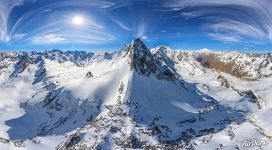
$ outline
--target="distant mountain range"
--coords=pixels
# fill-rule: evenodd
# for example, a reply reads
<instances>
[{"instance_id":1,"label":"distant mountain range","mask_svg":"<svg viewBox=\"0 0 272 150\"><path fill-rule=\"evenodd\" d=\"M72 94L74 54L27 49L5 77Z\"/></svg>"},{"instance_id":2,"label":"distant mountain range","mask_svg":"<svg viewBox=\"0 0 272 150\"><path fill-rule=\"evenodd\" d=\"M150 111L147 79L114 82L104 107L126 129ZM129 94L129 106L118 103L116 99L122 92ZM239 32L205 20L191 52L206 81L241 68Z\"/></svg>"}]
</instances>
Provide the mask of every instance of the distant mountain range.
<instances>
[{"instance_id":1,"label":"distant mountain range","mask_svg":"<svg viewBox=\"0 0 272 150\"><path fill-rule=\"evenodd\" d=\"M0 149L72 149L208 149L241 149L245 147L272 149L272 129L270 115L272 111L272 57L270 53L265 54L230 52L215 52L204 50L194 52L188 51L175 51L168 47L162 46L150 49L139 39L135 39L128 45L116 52L102 52L94 53L82 51L61 51L57 50L42 52L0 52ZM258 145L244 144L251 140L258 141Z\"/></svg>"}]
</instances>

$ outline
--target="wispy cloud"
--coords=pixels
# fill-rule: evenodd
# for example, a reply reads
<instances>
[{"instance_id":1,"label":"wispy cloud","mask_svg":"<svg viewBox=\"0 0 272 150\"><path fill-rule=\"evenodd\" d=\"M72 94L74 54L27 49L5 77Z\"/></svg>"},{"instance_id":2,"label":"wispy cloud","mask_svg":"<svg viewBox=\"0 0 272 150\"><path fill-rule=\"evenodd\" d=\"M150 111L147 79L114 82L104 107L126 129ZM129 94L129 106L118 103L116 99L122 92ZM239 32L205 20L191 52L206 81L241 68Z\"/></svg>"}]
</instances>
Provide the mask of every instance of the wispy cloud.
<instances>
[{"instance_id":1,"label":"wispy cloud","mask_svg":"<svg viewBox=\"0 0 272 150\"><path fill-rule=\"evenodd\" d=\"M212 23L207 23L202 27L206 30L207 35L217 40L219 40L227 42L246 42L249 40L254 40L264 41L267 37L266 38L266 33L264 33L264 31L249 24L243 23L245 22L240 22L232 20L224 19L226 20L220 19L222 20ZM247 39L244 38L247 37Z\"/></svg>"},{"instance_id":2,"label":"wispy cloud","mask_svg":"<svg viewBox=\"0 0 272 150\"><path fill-rule=\"evenodd\" d=\"M163 3L165 10L171 11L175 11L180 12L181 17L183 16L187 18L187 19L196 18L204 20L206 22L203 26L205 31L208 31L207 35L213 38L218 38L224 41L229 41L238 42L240 38L242 38L253 41L257 40L262 41L272 41L272 4L270 0L207 0L203 1L195 0L171 0Z\"/></svg>"},{"instance_id":3,"label":"wispy cloud","mask_svg":"<svg viewBox=\"0 0 272 150\"><path fill-rule=\"evenodd\" d=\"M59 35L53 34L46 34L48 35L44 35L36 36L30 39L29 42L33 44L56 44L65 43L68 41L65 38Z\"/></svg>"},{"instance_id":4,"label":"wispy cloud","mask_svg":"<svg viewBox=\"0 0 272 150\"><path fill-rule=\"evenodd\" d=\"M59 1L51 0L46 3L39 1L31 0L0 0L0 42L7 42L14 40L20 40L23 42L50 44L67 42L82 43L106 43L121 38L135 36L144 38L146 36L148 41L155 36L167 36L174 32L176 37L182 37L187 34L194 34L195 30L204 32L195 34L199 37L205 35L210 38L225 42L243 43L252 42L272 42L272 4L270 0L196 0L134 0L65 0ZM71 18L78 13L85 18L84 26L74 26L71 22ZM22 6L23 12L10 20L13 11ZM36 6L30 9L23 4L28 4ZM42 39L48 39L53 39L46 42L40 40ZM185 20L189 22L187 24L180 23ZM71 7L80 9L71 11ZM25 3L27 1L31 1L35 4ZM187 26L191 26L186 31ZM181 21L178 20L180 16ZM77 12L78 10L83 12Z\"/></svg>"},{"instance_id":5,"label":"wispy cloud","mask_svg":"<svg viewBox=\"0 0 272 150\"><path fill-rule=\"evenodd\" d=\"M129 31L133 30L131 29L133 28L130 28L118 19L116 17L112 16L111 15L110 19L119 26L123 29Z\"/></svg>"},{"instance_id":6,"label":"wispy cloud","mask_svg":"<svg viewBox=\"0 0 272 150\"><path fill-rule=\"evenodd\" d=\"M241 41L243 39L238 35L225 35L214 33L208 33L207 35L215 39L220 41L234 43L232 42L236 43Z\"/></svg>"},{"instance_id":7,"label":"wispy cloud","mask_svg":"<svg viewBox=\"0 0 272 150\"><path fill-rule=\"evenodd\" d=\"M20 34L15 34L13 37L13 39L18 40L20 40L24 38L25 35L26 37L26 34L22 33L18 33Z\"/></svg>"},{"instance_id":8,"label":"wispy cloud","mask_svg":"<svg viewBox=\"0 0 272 150\"><path fill-rule=\"evenodd\" d=\"M148 39L147 36L143 36L145 35L141 36L141 37L143 40L147 40Z\"/></svg>"},{"instance_id":9,"label":"wispy cloud","mask_svg":"<svg viewBox=\"0 0 272 150\"><path fill-rule=\"evenodd\" d=\"M12 39L25 38L24 42L25 41L30 39L34 39L34 42L38 42L39 38L48 38L53 36L45 36L43 37L40 34L49 30L56 28L63 30L67 30L66 26L70 24L64 20L62 20L66 18L61 18L58 20L52 20L52 23L46 24L40 24L39 27L34 28L30 31L33 33L27 33L23 36L20 36L20 33L18 33L23 27L31 25L31 20L38 17L42 15L44 16L52 14L53 11L56 16L56 14L54 11L63 8L74 6L81 6L88 7L95 10L98 9L108 9L112 7L116 7L119 2L115 2L108 0L95 0L91 1L87 0L72 0L54 1L47 3L49 4L42 5L38 7L34 7L34 9L28 9L19 16L17 20L12 20L15 21L11 24L8 23L10 16L11 11L17 6L21 6L26 2L35 2L35 0L1 0L0 3L0 42L8 42ZM86 23L86 27L88 31L84 34L90 33L91 28L97 32L102 31L100 32L105 32L104 26L97 22L92 18L88 18ZM129 30L129 28L124 25L120 22L117 22L120 26ZM52 33L51 35L57 34L58 33ZM37 38L33 38L34 35ZM53 41L47 42L52 43ZM70 16L70 20L71 18L73 16Z\"/></svg>"},{"instance_id":10,"label":"wispy cloud","mask_svg":"<svg viewBox=\"0 0 272 150\"><path fill-rule=\"evenodd\" d=\"M4 41L6 42L10 40L10 38L8 34L8 22L10 14L13 8L17 6L22 4L23 2L23 0L1 0L0 3L0 41Z\"/></svg>"},{"instance_id":11,"label":"wispy cloud","mask_svg":"<svg viewBox=\"0 0 272 150\"><path fill-rule=\"evenodd\" d=\"M137 28L137 35L135 36L140 37L142 37L146 32L147 28L147 24L148 22L144 20L142 20L139 24Z\"/></svg>"}]
</instances>

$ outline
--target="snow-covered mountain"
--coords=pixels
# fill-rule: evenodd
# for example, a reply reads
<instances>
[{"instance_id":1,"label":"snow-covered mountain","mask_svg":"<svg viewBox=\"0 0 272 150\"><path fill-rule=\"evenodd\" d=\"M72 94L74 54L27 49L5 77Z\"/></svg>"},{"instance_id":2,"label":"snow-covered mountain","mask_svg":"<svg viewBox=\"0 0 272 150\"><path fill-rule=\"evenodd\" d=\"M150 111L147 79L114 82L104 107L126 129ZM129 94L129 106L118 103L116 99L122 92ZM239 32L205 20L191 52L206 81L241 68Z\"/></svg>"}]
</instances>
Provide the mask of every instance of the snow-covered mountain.
<instances>
[{"instance_id":1,"label":"snow-covered mountain","mask_svg":"<svg viewBox=\"0 0 272 150\"><path fill-rule=\"evenodd\" d=\"M234 52L225 53L206 51L193 52L185 51L175 51L168 47L162 46L150 49L139 39L135 39L128 45L117 52L103 52L95 53L80 51L61 51L57 50L42 52L0 52L0 149L151 149L238 149L249 145L246 140L255 140L262 143L252 147L254 149L258 148L271 149L272 132L271 121L268 115L272 113L272 88L272 59L271 54L250 54Z\"/></svg>"}]
</instances>

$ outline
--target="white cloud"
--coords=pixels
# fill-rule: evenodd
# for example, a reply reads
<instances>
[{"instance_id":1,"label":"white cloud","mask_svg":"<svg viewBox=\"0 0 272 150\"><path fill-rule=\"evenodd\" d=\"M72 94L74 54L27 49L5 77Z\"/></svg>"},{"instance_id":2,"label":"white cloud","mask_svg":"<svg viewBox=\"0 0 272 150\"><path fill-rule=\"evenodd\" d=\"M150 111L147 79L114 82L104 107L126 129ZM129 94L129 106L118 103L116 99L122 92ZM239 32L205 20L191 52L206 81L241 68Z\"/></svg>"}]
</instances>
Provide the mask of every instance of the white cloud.
<instances>
[{"instance_id":1,"label":"white cloud","mask_svg":"<svg viewBox=\"0 0 272 150\"><path fill-rule=\"evenodd\" d=\"M227 35L212 33L208 33L207 35L215 39L216 40L227 42L235 42L233 43L241 42L242 38L238 35Z\"/></svg>"},{"instance_id":2,"label":"white cloud","mask_svg":"<svg viewBox=\"0 0 272 150\"><path fill-rule=\"evenodd\" d=\"M227 20L223 21L223 19L221 22L213 23L207 23L204 27L207 31L208 29L207 35L217 40L219 40L227 42L244 42L247 40L251 40L256 39L260 41L261 41L265 40L266 34L261 30L260 29L248 24L242 23L244 22L239 22L231 20ZM247 39L244 38L247 37Z\"/></svg>"},{"instance_id":3,"label":"white cloud","mask_svg":"<svg viewBox=\"0 0 272 150\"><path fill-rule=\"evenodd\" d=\"M180 11L181 16L188 18L186 19L196 18L196 17L205 21L204 27L206 31L208 30L207 34L208 36L212 35L212 37L219 37L224 41L238 41L239 37L240 37L253 42L257 40L261 42L269 41L272 42L272 9L272 4L270 0L207 0L203 1L195 0L170 0L163 3L164 7L170 11Z\"/></svg>"},{"instance_id":4,"label":"white cloud","mask_svg":"<svg viewBox=\"0 0 272 150\"><path fill-rule=\"evenodd\" d=\"M31 42L29 43L36 44L53 44L66 43L68 42L65 38L59 35L55 34L46 34L48 35L44 35L36 36L34 37L29 40Z\"/></svg>"},{"instance_id":5,"label":"white cloud","mask_svg":"<svg viewBox=\"0 0 272 150\"><path fill-rule=\"evenodd\" d=\"M8 26L8 22L10 15L11 11L17 6L23 5L25 1L26 2L33 2L36 0L0 0L0 41L7 42L9 42L11 38L11 37L8 32L9 28Z\"/></svg>"},{"instance_id":6,"label":"white cloud","mask_svg":"<svg viewBox=\"0 0 272 150\"><path fill-rule=\"evenodd\" d=\"M130 28L122 22L116 18L112 16L109 18L115 23L125 30L129 31L133 29Z\"/></svg>"},{"instance_id":7,"label":"white cloud","mask_svg":"<svg viewBox=\"0 0 272 150\"><path fill-rule=\"evenodd\" d=\"M146 31L146 22L145 21L141 21L139 25L138 26L137 33L136 37L140 37L144 35Z\"/></svg>"},{"instance_id":8,"label":"white cloud","mask_svg":"<svg viewBox=\"0 0 272 150\"><path fill-rule=\"evenodd\" d=\"M146 35L142 35L140 38L145 41L149 41L148 42L156 40L156 38L147 37Z\"/></svg>"},{"instance_id":9,"label":"white cloud","mask_svg":"<svg viewBox=\"0 0 272 150\"><path fill-rule=\"evenodd\" d=\"M21 0L1 0L0 3L0 41L4 41L5 42L9 41L10 38L9 37L7 31L8 33L8 20L12 9L17 6L22 4L23 1Z\"/></svg>"},{"instance_id":10,"label":"white cloud","mask_svg":"<svg viewBox=\"0 0 272 150\"><path fill-rule=\"evenodd\" d=\"M12 38L16 40L19 40L23 39L26 34L21 33L19 34L15 34Z\"/></svg>"},{"instance_id":11,"label":"white cloud","mask_svg":"<svg viewBox=\"0 0 272 150\"><path fill-rule=\"evenodd\" d=\"M141 37L143 40L147 40L148 39L147 36L143 36L145 35L141 36Z\"/></svg>"},{"instance_id":12,"label":"white cloud","mask_svg":"<svg viewBox=\"0 0 272 150\"><path fill-rule=\"evenodd\" d=\"M92 8L103 9L112 8L110 7L114 7L119 3L106 0L95 0L91 1L87 0L66 0L59 2L61 1L53 1L45 5L43 5L39 7L35 7L34 9L30 9L22 13L22 14L18 19L14 21L13 25L8 26L8 21L10 17L10 13L16 6L20 6L24 4L24 2L34 2L37 0L0 0L0 41L4 42L8 42L11 40L9 39L14 39L14 37L22 26L26 25L30 25L28 23L35 17L43 13L47 13L53 10L65 7L72 6L84 6ZM90 22L92 21L88 22L88 27L91 28L105 28L95 22ZM23 38L29 38L28 35L36 34L40 34L38 33L34 33L31 30L32 34L26 33L26 36ZM59 24L57 25L63 26L63 24Z\"/></svg>"}]
</instances>

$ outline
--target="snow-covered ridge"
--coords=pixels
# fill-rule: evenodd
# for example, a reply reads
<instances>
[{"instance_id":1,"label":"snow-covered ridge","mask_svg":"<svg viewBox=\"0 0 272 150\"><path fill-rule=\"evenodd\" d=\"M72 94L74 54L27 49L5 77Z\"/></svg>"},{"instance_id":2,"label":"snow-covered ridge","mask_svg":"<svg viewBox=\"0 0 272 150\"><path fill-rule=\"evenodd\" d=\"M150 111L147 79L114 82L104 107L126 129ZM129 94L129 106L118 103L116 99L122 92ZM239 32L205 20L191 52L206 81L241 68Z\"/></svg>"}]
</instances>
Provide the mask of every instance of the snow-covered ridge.
<instances>
[{"instance_id":1,"label":"snow-covered ridge","mask_svg":"<svg viewBox=\"0 0 272 150\"><path fill-rule=\"evenodd\" d=\"M270 53L265 54L251 53L228 52L222 52L220 53L205 53L200 54L196 53L194 54L197 59L206 67L214 69L218 71L224 72L236 77L249 80L255 80L263 78L271 77L272 75L272 57Z\"/></svg>"},{"instance_id":2,"label":"snow-covered ridge","mask_svg":"<svg viewBox=\"0 0 272 150\"><path fill-rule=\"evenodd\" d=\"M265 54L251 53L229 52L218 52L212 51L205 49L198 51L189 51L173 50L169 47L165 46L160 46L150 49L142 45L144 45L140 40L136 39L130 45L136 49L130 57L133 59L135 58L131 56L137 55L138 58L140 58L144 55L148 55L149 59L153 59L152 56L158 60L152 60L167 64L172 70L174 69L180 73L186 75L197 74L205 72L205 68L210 68L230 74L240 78L251 79L257 79L269 77L272 75L272 57L270 53ZM111 59L112 55L119 52L101 52L95 53L83 51L69 51L51 50L53 51L37 52L1 52L0 57L2 60L0 64L0 69L6 68L10 62L14 62L23 59L25 56L27 59L32 59L43 58L52 60L56 60L60 62L69 61L81 66L89 62L96 57L105 58ZM128 46L120 51L125 51L132 48ZM231 69L221 69L224 68L230 68ZM151 65L148 67L152 69ZM136 44L139 47L135 47ZM37 61L36 59L31 61ZM147 66L143 66L144 69ZM11 59L8 61L6 60ZM154 70L154 63L153 68Z\"/></svg>"}]
</instances>

